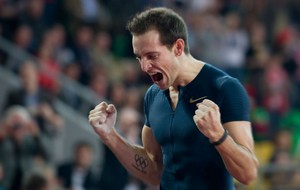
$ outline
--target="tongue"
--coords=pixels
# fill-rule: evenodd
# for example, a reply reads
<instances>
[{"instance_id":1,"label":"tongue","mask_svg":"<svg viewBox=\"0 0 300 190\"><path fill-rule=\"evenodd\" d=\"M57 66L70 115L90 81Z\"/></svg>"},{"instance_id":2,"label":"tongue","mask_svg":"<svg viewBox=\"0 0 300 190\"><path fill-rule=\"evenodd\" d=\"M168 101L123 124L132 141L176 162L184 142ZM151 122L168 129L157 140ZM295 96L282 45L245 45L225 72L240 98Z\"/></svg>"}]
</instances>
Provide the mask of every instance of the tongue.
<instances>
[{"instance_id":1,"label":"tongue","mask_svg":"<svg viewBox=\"0 0 300 190\"><path fill-rule=\"evenodd\" d=\"M161 73L156 73L158 74L153 75L153 78L155 82L157 82L161 80L162 80L163 76Z\"/></svg>"}]
</instances>

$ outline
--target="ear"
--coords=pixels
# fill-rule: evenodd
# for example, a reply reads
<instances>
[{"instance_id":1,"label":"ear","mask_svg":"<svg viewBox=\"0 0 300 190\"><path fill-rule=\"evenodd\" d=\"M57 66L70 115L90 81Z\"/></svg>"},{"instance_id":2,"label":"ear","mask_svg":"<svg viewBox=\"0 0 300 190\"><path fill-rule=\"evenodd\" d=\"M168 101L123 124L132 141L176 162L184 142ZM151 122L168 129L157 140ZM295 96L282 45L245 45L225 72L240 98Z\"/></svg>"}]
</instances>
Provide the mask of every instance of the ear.
<instances>
[{"instance_id":1,"label":"ear","mask_svg":"<svg viewBox=\"0 0 300 190\"><path fill-rule=\"evenodd\" d=\"M180 39L177 39L174 45L174 51L176 56L178 56L182 55L182 54L184 51L185 44L183 39L179 38Z\"/></svg>"}]
</instances>

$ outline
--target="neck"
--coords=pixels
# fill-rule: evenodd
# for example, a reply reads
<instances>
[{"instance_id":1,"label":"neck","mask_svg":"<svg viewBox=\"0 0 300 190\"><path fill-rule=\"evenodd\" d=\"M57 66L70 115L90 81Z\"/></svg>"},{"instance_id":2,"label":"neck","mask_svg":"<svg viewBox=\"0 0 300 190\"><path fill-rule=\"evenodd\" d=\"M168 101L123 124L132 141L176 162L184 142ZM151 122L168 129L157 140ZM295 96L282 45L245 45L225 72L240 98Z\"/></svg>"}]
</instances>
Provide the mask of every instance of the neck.
<instances>
[{"instance_id":1,"label":"neck","mask_svg":"<svg viewBox=\"0 0 300 190\"><path fill-rule=\"evenodd\" d=\"M176 80L172 86L176 89L179 87L177 86L185 86L191 82L199 73L203 67L205 63L201 61L196 59L190 55L185 55L181 57L179 61L180 66L180 70L178 76Z\"/></svg>"}]
</instances>

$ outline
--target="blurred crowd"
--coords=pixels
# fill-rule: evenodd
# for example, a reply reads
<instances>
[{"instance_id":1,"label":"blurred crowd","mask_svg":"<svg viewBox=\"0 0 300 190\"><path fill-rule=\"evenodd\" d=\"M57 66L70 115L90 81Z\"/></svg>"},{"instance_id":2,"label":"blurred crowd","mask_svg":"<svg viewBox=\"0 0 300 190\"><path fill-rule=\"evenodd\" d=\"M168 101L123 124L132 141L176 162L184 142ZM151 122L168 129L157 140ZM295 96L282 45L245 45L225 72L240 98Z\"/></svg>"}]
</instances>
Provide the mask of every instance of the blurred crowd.
<instances>
[{"instance_id":1,"label":"blurred crowd","mask_svg":"<svg viewBox=\"0 0 300 190\"><path fill-rule=\"evenodd\" d=\"M132 52L131 37L125 28L127 20L134 14L149 7L164 6L174 9L186 20L189 32L189 45L193 56L208 63L215 65L240 80L247 90L251 104L251 118L257 154L264 172L263 178L267 189L278 189L299 188L300 180L300 18L300 0L263 0L257 1L221 0L133 0L129 2L114 0L0 0L0 36L10 41L19 49L33 55L34 59L23 59L18 55L7 54L0 49L0 65L14 72L21 80L21 88L11 90L5 99L0 122L0 190L40 190L45 189L88 190L99 189L130 190L153 189L157 188L147 186L127 173L107 147L105 147L103 168L100 173L92 169L93 148L89 143L79 141L74 148L74 160L54 164L52 144L55 137L64 131L64 121L55 108L52 101L57 98L84 115L94 106L85 102L68 87L64 86L59 79L61 75L86 87L96 94L95 101L105 99L115 104L119 111L117 128L123 136L132 142L140 143L140 134L143 121L143 96L151 81L141 70Z\"/></svg>"}]
</instances>

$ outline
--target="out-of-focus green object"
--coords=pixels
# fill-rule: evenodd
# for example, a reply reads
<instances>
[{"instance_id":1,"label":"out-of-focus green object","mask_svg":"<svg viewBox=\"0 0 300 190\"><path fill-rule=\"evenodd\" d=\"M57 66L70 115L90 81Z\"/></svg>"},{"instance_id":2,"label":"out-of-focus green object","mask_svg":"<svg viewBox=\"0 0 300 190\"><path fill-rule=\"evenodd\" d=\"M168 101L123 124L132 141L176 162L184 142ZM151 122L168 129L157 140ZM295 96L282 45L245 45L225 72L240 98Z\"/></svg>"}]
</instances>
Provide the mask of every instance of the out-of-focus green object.
<instances>
[{"instance_id":1,"label":"out-of-focus green object","mask_svg":"<svg viewBox=\"0 0 300 190\"><path fill-rule=\"evenodd\" d=\"M269 140L269 136L270 128L269 129L270 119L269 113L266 109L262 107L257 107L251 111L251 120L253 128L253 133L254 139L256 142L261 141Z\"/></svg>"},{"instance_id":2,"label":"out-of-focus green object","mask_svg":"<svg viewBox=\"0 0 300 190\"><path fill-rule=\"evenodd\" d=\"M286 129L291 130L293 136L292 149L292 155L296 157L298 159L300 159L300 110L298 109L293 109L287 113L283 118L280 125L282 129L283 128Z\"/></svg>"}]
</instances>

